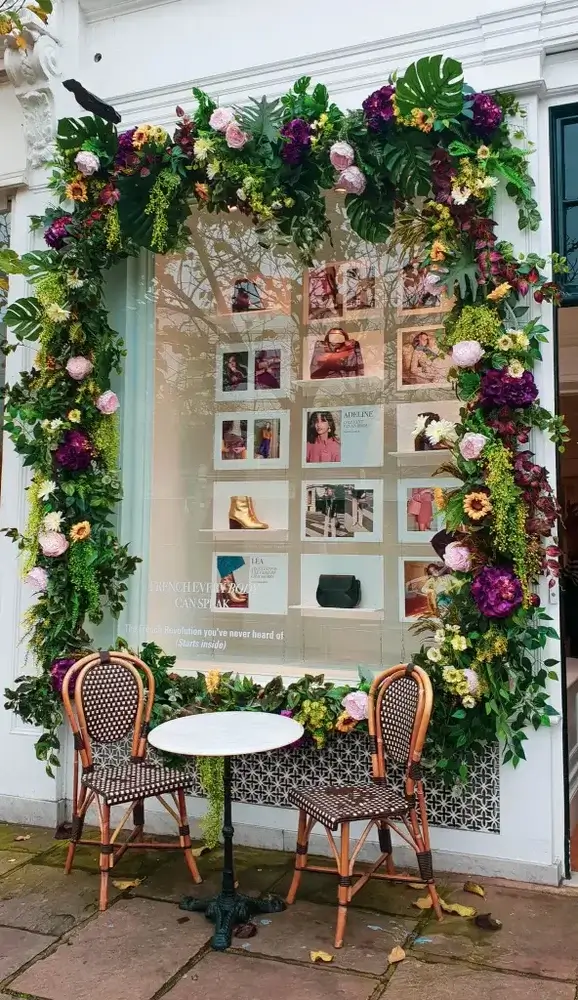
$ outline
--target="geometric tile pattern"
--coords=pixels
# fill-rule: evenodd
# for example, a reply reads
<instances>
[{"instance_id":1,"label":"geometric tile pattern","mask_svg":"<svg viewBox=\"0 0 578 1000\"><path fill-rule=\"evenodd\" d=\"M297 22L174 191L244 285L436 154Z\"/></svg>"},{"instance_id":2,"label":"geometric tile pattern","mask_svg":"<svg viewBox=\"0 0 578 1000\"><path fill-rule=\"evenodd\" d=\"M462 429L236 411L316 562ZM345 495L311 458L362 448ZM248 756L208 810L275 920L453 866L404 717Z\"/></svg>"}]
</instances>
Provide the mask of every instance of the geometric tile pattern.
<instances>
[{"instance_id":1,"label":"geometric tile pattern","mask_svg":"<svg viewBox=\"0 0 578 1000\"><path fill-rule=\"evenodd\" d=\"M370 752L367 733L354 732L349 734L337 734L320 750L307 745L234 758L232 762L233 796L235 801L253 804L289 807L288 792L292 788L329 784L338 785L366 784L370 773ZM498 834L500 830L499 746L488 747L472 770L469 784L463 791L448 789L439 778L425 778L429 821L432 826ZM121 764L131 756L129 739L115 743L93 745L94 762L97 766ZM193 761L187 768L191 773L187 781L194 794L200 794L200 787ZM397 764L389 769L389 777L393 787L400 788L402 772ZM156 756L149 751L149 760Z\"/></svg>"}]
</instances>

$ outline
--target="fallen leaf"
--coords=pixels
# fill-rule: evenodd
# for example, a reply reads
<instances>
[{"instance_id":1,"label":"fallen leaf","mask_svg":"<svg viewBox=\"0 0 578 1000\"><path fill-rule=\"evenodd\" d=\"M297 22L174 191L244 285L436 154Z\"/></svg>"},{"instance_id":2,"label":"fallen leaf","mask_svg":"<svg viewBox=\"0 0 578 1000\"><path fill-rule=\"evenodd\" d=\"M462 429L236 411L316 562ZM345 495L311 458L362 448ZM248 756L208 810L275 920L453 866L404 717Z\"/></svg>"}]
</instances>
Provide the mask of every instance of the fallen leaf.
<instances>
[{"instance_id":1,"label":"fallen leaf","mask_svg":"<svg viewBox=\"0 0 578 1000\"><path fill-rule=\"evenodd\" d=\"M432 908L433 904L431 897L427 896L428 897L423 897L413 902L413 906L421 910L427 910Z\"/></svg>"},{"instance_id":2,"label":"fallen leaf","mask_svg":"<svg viewBox=\"0 0 578 1000\"><path fill-rule=\"evenodd\" d=\"M409 883L409 887L414 890L418 890L418 891L422 890L426 888L426 884L424 883Z\"/></svg>"},{"instance_id":3,"label":"fallen leaf","mask_svg":"<svg viewBox=\"0 0 578 1000\"><path fill-rule=\"evenodd\" d=\"M388 957L389 964L396 964L406 959L406 953L401 947L397 946L393 948Z\"/></svg>"},{"instance_id":4,"label":"fallen leaf","mask_svg":"<svg viewBox=\"0 0 578 1000\"><path fill-rule=\"evenodd\" d=\"M19 835L14 838L14 841L19 842L29 841L31 839L31 835Z\"/></svg>"},{"instance_id":5,"label":"fallen leaf","mask_svg":"<svg viewBox=\"0 0 578 1000\"><path fill-rule=\"evenodd\" d=\"M183 924L187 922L189 922L190 918L186 917L182 917L177 919L177 923L179 924Z\"/></svg>"},{"instance_id":6,"label":"fallen leaf","mask_svg":"<svg viewBox=\"0 0 578 1000\"><path fill-rule=\"evenodd\" d=\"M145 879L133 879L131 880L112 880L113 886L121 891L136 887L142 883Z\"/></svg>"},{"instance_id":7,"label":"fallen leaf","mask_svg":"<svg viewBox=\"0 0 578 1000\"><path fill-rule=\"evenodd\" d=\"M205 854L210 852L210 848L206 845L195 848L191 848L191 852L194 857L200 857Z\"/></svg>"},{"instance_id":8,"label":"fallen leaf","mask_svg":"<svg viewBox=\"0 0 578 1000\"><path fill-rule=\"evenodd\" d=\"M444 900L440 899L440 904L442 909L445 913L452 914L468 919L476 917L477 912L475 908L466 906L456 903L446 903Z\"/></svg>"},{"instance_id":9,"label":"fallen leaf","mask_svg":"<svg viewBox=\"0 0 578 1000\"><path fill-rule=\"evenodd\" d=\"M313 963L320 962L329 963L334 960L334 956L328 953L321 951L310 951L310 959Z\"/></svg>"},{"instance_id":10,"label":"fallen leaf","mask_svg":"<svg viewBox=\"0 0 578 1000\"><path fill-rule=\"evenodd\" d=\"M480 885L472 881L468 881L464 884L463 889L465 892L477 895L485 899L485 889Z\"/></svg>"},{"instance_id":11,"label":"fallen leaf","mask_svg":"<svg viewBox=\"0 0 578 1000\"><path fill-rule=\"evenodd\" d=\"M485 914L478 914L475 919L476 926L484 930L495 931L502 929L502 922L496 918L492 917L491 913Z\"/></svg>"},{"instance_id":12,"label":"fallen leaf","mask_svg":"<svg viewBox=\"0 0 578 1000\"><path fill-rule=\"evenodd\" d=\"M235 927L234 932L234 936L240 938L251 938L257 934L257 926L249 921L248 923L240 924Z\"/></svg>"}]
</instances>

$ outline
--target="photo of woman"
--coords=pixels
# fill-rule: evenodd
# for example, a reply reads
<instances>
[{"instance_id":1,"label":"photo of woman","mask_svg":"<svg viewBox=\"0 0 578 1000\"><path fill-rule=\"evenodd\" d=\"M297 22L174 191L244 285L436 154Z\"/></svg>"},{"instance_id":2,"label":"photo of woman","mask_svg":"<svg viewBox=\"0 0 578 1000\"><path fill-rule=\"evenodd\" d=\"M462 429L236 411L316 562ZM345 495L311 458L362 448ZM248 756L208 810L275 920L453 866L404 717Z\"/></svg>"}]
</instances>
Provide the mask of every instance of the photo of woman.
<instances>
[{"instance_id":1,"label":"photo of woman","mask_svg":"<svg viewBox=\"0 0 578 1000\"><path fill-rule=\"evenodd\" d=\"M239 279L234 282L231 304L232 313L243 313L253 311L259 311L263 309L262 297L255 281L248 279Z\"/></svg>"},{"instance_id":2,"label":"photo of woman","mask_svg":"<svg viewBox=\"0 0 578 1000\"><path fill-rule=\"evenodd\" d=\"M257 458L267 460L279 458L280 421L278 419L268 420L263 420L257 419L254 425L254 457Z\"/></svg>"},{"instance_id":3,"label":"photo of woman","mask_svg":"<svg viewBox=\"0 0 578 1000\"><path fill-rule=\"evenodd\" d=\"M216 608L235 610L247 610L249 606L248 585L234 575L245 567L245 559L240 556L226 556L218 556L216 561L218 578L217 591L215 599ZM246 576L246 572L242 575Z\"/></svg>"},{"instance_id":4,"label":"photo of woman","mask_svg":"<svg viewBox=\"0 0 578 1000\"><path fill-rule=\"evenodd\" d=\"M415 531L421 532L432 531L434 512L433 495L433 488L415 488L410 490L410 495L407 501L407 509L408 525Z\"/></svg>"},{"instance_id":5,"label":"photo of woman","mask_svg":"<svg viewBox=\"0 0 578 1000\"><path fill-rule=\"evenodd\" d=\"M370 265L348 266L345 277L345 312L357 312L376 309L376 292L374 268Z\"/></svg>"},{"instance_id":6,"label":"photo of woman","mask_svg":"<svg viewBox=\"0 0 578 1000\"><path fill-rule=\"evenodd\" d=\"M335 264L330 264L323 267L309 270L306 274L306 278L304 290L305 322L309 322L316 319L335 318L341 317L343 313L343 299L338 283L337 268Z\"/></svg>"},{"instance_id":7,"label":"photo of woman","mask_svg":"<svg viewBox=\"0 0 578 1000\"><path fill-rule=\"evenodd\" d=\"M238 460L243 460L247 458L247 420L229 421L225 419L222 423L222 432L221 455L223 460L231 461Z\"/></svg>"},{"instance_id":8,"label":"photo of woman","mask_svg":"<svg viewBox=\"0 0 578 1000\"><path fill-rule=\"evenodd\" d=\"M310 363L310 379L317 380L336 378L359 377L364 376L364 362L360 344L358 340L350 338L349 334L340 327L332 327L323 338L316 341Z\"/></svg>"},{"instance_id":9,"label":"photo of woman","mask_svg":"<svg viewBox=\"0 0 578 1000\"><path fill-rule=\"evenodd\" d=\"M248 387L248 361L249 357L248 352L242 352L240 353L227 353L223 355L222 384L222 388L223 392L246 391Z\"/></svg>"},{"instance_id":10,"label":"photo of woman","mask_svg":"<svg viewBox=\"0 0 578 1000\"><path fill-rule=\"evenodd\" d=\"M451 358L442 356L436 340L441 332L439 328L422 327L424 328L398 328L398 389L418 387L425 388L447 387Z\"/></svg>"},{"instance_id":11,"label":"photo of woman","mask_svg":"<svg viewBox=\"0 0 578 1000\"><path fill-rule=\"evenodd\" d=\"M434 562L403 559L403 597L402 620L412 620L423 615L437 617L441 609L447 605L450 599L450 592L455 585L455 581L448 567L442 562Z\"/></svg>"},{"instance_id":12,"label":"photo of woman","mask_svg":"<svg viewBox=\"0 0 578 1000\"><path fill-rule=\"evenodd\" d=\"M255 374L254 378L256 390L279 389L281 384L281 349L264 349L257 352L255 359Z\"/></svg>"},{"instance_id":13,"label":"photo of woman","mask_svg":"<svg viewBox=\"0 0 578 1000\"><path fill-rule=\"evenodd\" d=\"M401 312L405 313L422 314L430 312L445 311L450 308L451 302L444 294L440 285L441 276L434 271L420 267L418 261L411 261L401 271Z\"/></svg>"},{"instance_id":14,"label":"photo of woman","mask_svg":"<svg viewBox=\"0 0 578 1000\"><path fill-rule=\"evenodd\" d=\"M313 411L308 414L306 441L306 464L337 463L341 462L341 443L338 436L337 422L333 414L328 411Z\"/></svg>"}]
</instances>

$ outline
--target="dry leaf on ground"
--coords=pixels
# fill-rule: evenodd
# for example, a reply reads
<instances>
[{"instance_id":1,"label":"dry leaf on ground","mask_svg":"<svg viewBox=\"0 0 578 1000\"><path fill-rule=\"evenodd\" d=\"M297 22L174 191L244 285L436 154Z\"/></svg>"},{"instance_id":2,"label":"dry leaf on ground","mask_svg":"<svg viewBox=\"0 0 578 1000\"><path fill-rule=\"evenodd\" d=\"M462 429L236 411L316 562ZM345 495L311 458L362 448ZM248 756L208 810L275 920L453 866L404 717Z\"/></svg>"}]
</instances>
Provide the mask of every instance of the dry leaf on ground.
<instances>
[{"instance_id":1,"label":"dry leaf on ground","mask_svg":"<svg viewBox=\"0 0 578 1000\"><path fill-rule=\"evenodd\" d=\"M208 846L204 845L196 848L191 848L191 852L194 857L200 857L207 853L209 853L210 849Z\"/></svg>"},{"instance_id":2,"label":"dry leaf on ground","mask_svg":"<svg viewBox=\"0 0 578 1000\"><path fill-rule=\"evenodd\" d=\"M237 925L234 930L234 936L242 939L246 938L250 938L256 935L258 930L256 925L252 922L248 922L243 924Z\"/></svg>"},{"instance_id":3,"label":"dry leaf on ground","mask_svg":"<svg viewBox=\"0 0 578 1000\"><path fill-rule=\"evenodd\" d=\"M122 880L112 880L113 886L121 891L136 887L141 884L145 880L141 878L142 879Z\"/></svg>"},{"instance_id":4,"label":"dry leaf on ground","mask_svg":"<svg viewBox=\"0 0 578 1000\"><path fill-rule=\"evenodd\" d=\"M463 890L468 893L477 895L485 899L485 889L480 885L472 881L468 881L463 885Z\"/></svg>"},{"instance_id":5,"label":"dry leaf on ground","mask_svg":"<svg viewBox=\"0 0 578 1000\"><path fill-rule=\"evenodd\" d=\"M475 919L476 926L484 930L497 931L503 928L502 922L496 918L492 917L491 913L485 914L478 914Z\"/></svg>"},{"instance_id":6,"label":"dry leaf on ground","mask_svg":"<svg viewBox=\"0 0 578 1000\"><path fill-rule=\"evenodd\" d=\"M417 883L409 883L409 888L420 891L426 888L426 884L425 883L421 883L415 882Z\"/></svg>"},{"instance_id":7,"label":"dry leaf on ground","mask_svg":"<svg viewBox=\"0 0 578 1000\"><path fill-rule=\"evenodd\" d=\"M433 904L431 897L427 896L428 897L423 897L413 902L413 906L421 910L427 910L432 908Z\"/></svg>"},{"instance_id":8,"label":"dry leaf on ground","mask_svg":"<svg viewBox=\"0 0 578 1000\"><path fill-rule=\"evenodd\" d=\"M477 911L475 908L466 906L456 903L447 903L440 899L440 903L442 910L446 913L456 915L466 919L470 919L476 917Z\"/></svg>"},{"instance_id":9,"label":"dry leaf on ground","mask_svg":"<svg viewBox=\"0 0 578 1000\"><path fill-rule=\"evenodd\" d=\"M397 946L393 948L388 957L389 964L396 964L406 959L406 953L401 947Z\"/></svg>"},{"instance_id":10,"label":"dry leaf on ground","mask_svg":"<svg viewBox=\"0 0 578 1000\"><path fill-rule=\"evenodd\" d=\"M19 842L29 841L31 839L31 835L19 835L14 838L14 841Z\"/></svg>"},{"instance_id":11,"label":"dry leaf on ground","mask_svg":"<svg viewBox=\"0 0 578 1000\"><path fill-rule=\"evenodd\" d=\"M310 959L313 963L320 962L329 963L334 960L334 956L328 953L321 951L310 951Z\"/></svg>"}]
</instances>

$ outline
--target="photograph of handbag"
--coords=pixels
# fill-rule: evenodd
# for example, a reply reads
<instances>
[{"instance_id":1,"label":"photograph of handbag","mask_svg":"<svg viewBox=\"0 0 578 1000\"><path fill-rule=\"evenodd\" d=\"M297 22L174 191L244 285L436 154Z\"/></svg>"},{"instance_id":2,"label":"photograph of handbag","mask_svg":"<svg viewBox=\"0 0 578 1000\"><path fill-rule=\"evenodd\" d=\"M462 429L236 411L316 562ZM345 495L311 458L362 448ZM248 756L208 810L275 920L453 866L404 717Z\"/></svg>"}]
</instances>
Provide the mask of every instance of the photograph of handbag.
<instances>
[{"instance_id":1,"label":"photograph of handbag","mask_svg":"<svg viewBox=\"0 0 578 1000\"><path fill-rule=\"evenodd\" d=\"M361 585L359 580L353 575L320 574L316 594L316 599L319 606L327 608L337 608L350 609L358 607L361 601Z\"/></svg>"}]
</instances>

